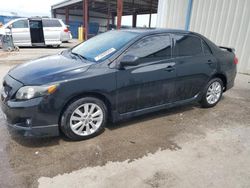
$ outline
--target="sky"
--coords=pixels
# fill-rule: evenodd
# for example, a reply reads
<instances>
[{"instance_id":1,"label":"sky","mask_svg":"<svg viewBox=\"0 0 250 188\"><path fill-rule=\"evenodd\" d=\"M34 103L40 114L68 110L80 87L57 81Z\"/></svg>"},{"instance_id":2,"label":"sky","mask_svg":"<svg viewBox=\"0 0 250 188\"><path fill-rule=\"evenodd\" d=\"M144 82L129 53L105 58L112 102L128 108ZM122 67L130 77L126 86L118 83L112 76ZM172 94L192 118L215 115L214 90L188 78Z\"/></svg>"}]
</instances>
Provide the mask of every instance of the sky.
<instances>
[{"instance_id":1,"label":"sky","mask_svg":"<svg viewBox=\"0 0 250 188\"><path fill-rule=\"evenodd\" d=\"M51 6L55 4L64 1L62 0L1 0L0 13L1 14L8 14L11 12L17 13L19 17L20 16L27 16L25 17L34 16L51 16ZM137 18L137 26L142 27L145 25L148 26L149 22L149 15L138 15ZM122 19L122 25L132 26L132 16L124 16ZM152 18L151 27L155 27L156 23L156 19L157 17L155 13L153 16L152 14Z\"/></svg>"},{"instance_id":2,"label":"sky","mask_svg":"<svg viewBox=\"0 0 250 188\"><path fill-rule=\"evenodd\" d=\"M55 4L62 1L63 0L1 0L0 7L0 13L3 12L15 12L20 16L51 16L51 11L50 13L51 7L51 5Z\"/></svg>"}]
</instances>

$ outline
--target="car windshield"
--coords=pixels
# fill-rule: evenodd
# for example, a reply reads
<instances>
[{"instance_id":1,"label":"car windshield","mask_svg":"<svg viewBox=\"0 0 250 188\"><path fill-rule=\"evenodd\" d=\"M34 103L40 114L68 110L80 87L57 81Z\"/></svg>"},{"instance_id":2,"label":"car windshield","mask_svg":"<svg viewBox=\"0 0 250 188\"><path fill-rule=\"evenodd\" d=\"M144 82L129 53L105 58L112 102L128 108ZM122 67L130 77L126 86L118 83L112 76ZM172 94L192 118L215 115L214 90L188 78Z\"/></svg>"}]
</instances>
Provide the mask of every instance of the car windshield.
<instances>
[{"instance_id":1,"label":"car windshield","mask_svg":"<svg viewBox=\"0 0 250 188\"><path fill-rule=\"evenodd\" d=\"M112 56L115 52L119 50L126 44L138 35L138 34L134 32L114 31L111 31L104 33L90 39L75 47L71 50L72 53L77 54L78 54L83 57L90 61L97 62L102 61Z\"/></svg>"}]
</instances>

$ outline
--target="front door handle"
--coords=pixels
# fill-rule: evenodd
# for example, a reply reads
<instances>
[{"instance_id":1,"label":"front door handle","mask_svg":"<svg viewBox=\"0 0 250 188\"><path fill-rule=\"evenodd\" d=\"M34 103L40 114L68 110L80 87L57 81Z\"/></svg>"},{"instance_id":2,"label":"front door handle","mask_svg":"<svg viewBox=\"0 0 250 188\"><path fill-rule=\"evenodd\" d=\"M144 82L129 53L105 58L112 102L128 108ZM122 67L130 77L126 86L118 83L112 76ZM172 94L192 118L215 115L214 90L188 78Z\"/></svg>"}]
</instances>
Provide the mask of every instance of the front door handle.
<instances>
[{"instance_id":1,"label":"front door handle","mask_svg":"<svg viewBox=\"0 0 250 188\"><path fill-rule=\"evenodd\" d=\"M164 69L165 71L172 72L174 69L175 71L175 62L169 62L171 63L167 63L167 67Z\"/></svg>"},{"instance_id":2,"label":"front door handle","mask_svg":"<svg viewBox=\"0 0 250 188\"><path fill-rule=\"evenodd\" d=\"M173 65L172 65L170 65L166 67L165 70L166 71L171 72L176 69L175 68Z\"/></svg>"}]
</instances>

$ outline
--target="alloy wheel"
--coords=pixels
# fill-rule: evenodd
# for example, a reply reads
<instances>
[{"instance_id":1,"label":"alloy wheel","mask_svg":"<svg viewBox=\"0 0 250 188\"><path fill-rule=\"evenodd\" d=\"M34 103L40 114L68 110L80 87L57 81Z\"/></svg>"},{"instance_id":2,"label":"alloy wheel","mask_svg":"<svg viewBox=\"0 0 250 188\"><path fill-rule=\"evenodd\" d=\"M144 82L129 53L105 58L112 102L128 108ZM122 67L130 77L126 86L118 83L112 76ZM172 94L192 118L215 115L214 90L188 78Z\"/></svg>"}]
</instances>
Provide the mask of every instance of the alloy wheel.
<instances>
[{"instance_id":1,"label":"alloy wheel","mask_svg":"<svg viewBox=\"0 0 250 188\"><path fill-rule=\"evenodd\" d=\"M222 91L222 87L220 83L217 81L214 82L208 87L206 95L206 99L208 103L212 105L213 104L217 103L219 100L221 96Z\"/></svg>"},{"instance_id":2,"label":"alloy wheel","mask_svg":"<svg viewBox=\"0 0 250 188\"><path fill-rule=\"evenodd\" d=\"M93 103L85 103L74 110L70 118L70 127L72 131L76 134L80 136L87 136L92 134L96 132L101 125L103 121L104 117L104 114L102 110L97 104Z\"/></svg>"}]
</instances>

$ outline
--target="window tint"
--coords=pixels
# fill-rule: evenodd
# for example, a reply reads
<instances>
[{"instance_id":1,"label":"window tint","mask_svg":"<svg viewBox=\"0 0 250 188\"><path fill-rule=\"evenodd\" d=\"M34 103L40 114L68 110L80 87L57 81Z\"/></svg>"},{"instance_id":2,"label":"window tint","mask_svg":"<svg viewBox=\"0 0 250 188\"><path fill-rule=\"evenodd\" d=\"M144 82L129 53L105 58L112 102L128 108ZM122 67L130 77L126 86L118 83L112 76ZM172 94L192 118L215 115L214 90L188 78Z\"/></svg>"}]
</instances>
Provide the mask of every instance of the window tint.
<instances>
[{"instance_id":1,"label":"window tint","mask_svg":"<svg viewBox=\"0 0 250 188\"><path fill-rule=\"evenodd\" d=\"M141 58L139 59L153 58L160 59L165 58L163 59L171 58L171 40L169 35L158 35L156 36L146 37L131 47L126 54L135 56Z\"/></svg>"},{"instance_id":2,"label":"window tint","mask_svg":"<svg viewBox=\"0 0 250 188\"><path fill-rule=\"evenodd\" d=\"M42 22L40 21L30 21L29 24L30 24L30 28L37 29L42 28Z\"/></svg>"},{"instance_id":3,"label":"window tint","mask_svg":"<svg viewBox=\"0 0 250 188\"><path fill-rule=\"evenodd\" d=\"M138 34L134 32L113 31L109 31L96 36L89 39L77 46L72 49L72 52L75 53L79 54L83 56L89 60L89 61L98 62L102 61L110 57L116 52L118 51L133 39L138 36Z\"/></svg>"},{"instance_id":4,"label":"window tint","mask_svg":"<svg viewBox=\"0 0 250 188\"><path fill-rule=\"evenodd\" d=\"M209 55L207 54L211 54L211 51L207 44L203 41L202 42L204 54Z\"/></svg>"},{"instance_id":5,"label":"window tint","mask_svg":"<svg viewBox=\"0 0 250 188\"><path fill-rule=\"evenodd\" d=\"M202 55L203 53L201 43L201 39L197 37L193 36L185 35L176 35L175 38L176 38L176 42L174 50L174 55L177 56L181 57L184 56L189 56Z\"/></svg>"},{"instance_id":6,"label":"window tint","mask_svg":"<svg viewBox=\"0 0 250 188\"><path fill-rule=\"evenodd\" d=\"M48 19L44 19L46 20L43 20L43 27L61 27L61 25L59 21L60 20L56 20L50 19L52 20Z\"/></svg>"},{"instance_id":7,"label":"window tint","mask_svg":"<svg viewBox=\"0 0 250 188\"><path fill-rule=\"evenodd\" d=\"M13 29L14 28L28 28L28 21L26 20L20 20L15 22L12 24Z\"/></svg>"}]
</instances>

